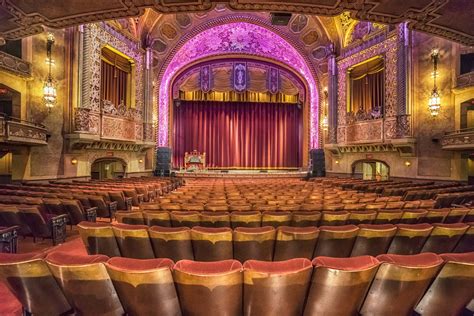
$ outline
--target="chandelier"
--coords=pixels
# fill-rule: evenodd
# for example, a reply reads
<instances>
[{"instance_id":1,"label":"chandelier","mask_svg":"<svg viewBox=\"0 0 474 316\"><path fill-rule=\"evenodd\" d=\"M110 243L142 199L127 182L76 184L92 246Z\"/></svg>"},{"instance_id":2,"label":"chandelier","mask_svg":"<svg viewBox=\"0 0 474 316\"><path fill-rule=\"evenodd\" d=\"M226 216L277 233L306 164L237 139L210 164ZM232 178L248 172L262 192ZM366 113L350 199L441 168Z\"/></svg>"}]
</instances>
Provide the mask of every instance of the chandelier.
<instances>
[{"instance_id":1,"label":"chandelier","mask_svg":"<svg viewBox=\"0 0 474 316\"><path fill-rule=\"evenodd\" d=\"M441 106L441 99L440 94L437 87L436 81L438 74L437 70L439 58L439 50L435 49L431 51L431 60L433 64L433 88L429 99L428 106L431 116L436 117L439 113Z\"/></svg>"},{"instance_id":2,"label":"chandelier","mask_svg":"<svg viewBox=\"0 0 474 316\"><path fill-rule=\"evenodd\" d=\"M48 109L50 111L52 107L56 104L57 100L57 96L56 83L52 76L52 47L55 41L53 34L49 33L47 37L47 60L49 61L48 66L48 75L43 85L43 101L45 105Z\"/></svg>"}]
</instances>

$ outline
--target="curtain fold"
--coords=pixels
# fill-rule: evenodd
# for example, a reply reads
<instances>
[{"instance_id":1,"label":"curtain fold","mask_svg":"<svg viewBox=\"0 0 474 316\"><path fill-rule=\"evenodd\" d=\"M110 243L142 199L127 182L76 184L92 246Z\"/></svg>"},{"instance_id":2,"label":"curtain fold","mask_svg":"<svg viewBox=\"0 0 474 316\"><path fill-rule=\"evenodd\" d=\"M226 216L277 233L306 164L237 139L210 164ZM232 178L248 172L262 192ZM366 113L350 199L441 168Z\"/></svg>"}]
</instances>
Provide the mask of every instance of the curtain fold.
<instances>
[{"instance_id":1,"label":"curtain fold","mask_svg":"<svg viewBox=\"0 0 474 316\"><path fill-rule=\"evenodd\" d=\"M184 166L184 153L196 150L206 153L207 166L211 168L240 168L244 169L273 168L296 168L301 166L302 160L302 110L294 104L202 101L182 101L179 107L174 106L173 143L173 166L178 167Z\"/></svg>"},{"instance_id":2,"label":"curtain fold","mask_svg":"<svg viewBox=\"0 0 474 316\"><path fill-rule=\"evenodd\" d=\"M372 74L367 74L361 78L356 80L352 79L350 83L351 83L351 108L352 112L356 113L359 111L368 112L374 110L376 107L382 111L384 104L384 71L379 71Z\"/></svg>"},{"instance_id":3,"label":"curtain fold","mask_svg":"<svg viewBox=\"0 0 474 316\"><path fill-rule=\"evenodd\" d=\"M111 65L104 61L102 61L101 66L101 91L100 89L101 100L106 100L111 102L115 105L119 105L121 103L126 103L127 93L127 81L128 73L121 70L112 65Z\"/></svg>"}]
</instances>

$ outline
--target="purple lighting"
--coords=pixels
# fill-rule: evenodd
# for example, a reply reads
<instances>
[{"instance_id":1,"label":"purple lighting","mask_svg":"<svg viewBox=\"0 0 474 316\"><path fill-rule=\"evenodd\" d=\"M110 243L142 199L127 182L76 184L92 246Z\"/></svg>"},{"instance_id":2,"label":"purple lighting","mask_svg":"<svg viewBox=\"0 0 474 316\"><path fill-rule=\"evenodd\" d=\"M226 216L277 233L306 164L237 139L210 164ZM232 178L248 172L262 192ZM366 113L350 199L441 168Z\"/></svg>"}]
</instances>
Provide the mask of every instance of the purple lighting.
<instances>
[{"instance_id":1,"label":"purple lighting","mask_svg":"<svg viewBox=\"0 0 474 316\"><path fill-rule=\"evenodd\" d=\"M310 102L310 148L318 148L318 94L315 81L305 60L295 48L280 36L265 28L254 24L243 22L238 22L217 26L206 30L198 34L183 45L173 57L165 71L160 84L159 93L158 126L158 146L169 147L168 130L169 122L170 88L172 81L178 72L195 61L206 57L235 53L269 58L284 64L298 72L306 81L309 88Z\"/></svg>"}]
</instances>

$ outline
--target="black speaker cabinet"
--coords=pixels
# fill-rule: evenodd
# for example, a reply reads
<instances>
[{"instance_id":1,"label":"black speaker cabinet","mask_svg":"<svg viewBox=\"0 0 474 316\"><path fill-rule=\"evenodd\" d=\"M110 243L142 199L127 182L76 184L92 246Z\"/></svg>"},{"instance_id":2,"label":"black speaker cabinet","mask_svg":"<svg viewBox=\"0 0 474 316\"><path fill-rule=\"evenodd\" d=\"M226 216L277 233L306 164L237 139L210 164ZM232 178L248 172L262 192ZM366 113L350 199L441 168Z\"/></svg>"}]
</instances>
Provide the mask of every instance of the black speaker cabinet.
<instances>
[{"instance_id":1,"label":"black speaker cabinet","mask_svg":"<svg viewBox=\"0 0 474 316\"><path fill-rule=\"evenodd\" d=\"M156 160L155 175L158 176L170 176L171 166L171 148L167 147L158 147L156 153Z\"/></svg>"},{"instance_id":2,"label":"black speaker cabinet","mask_svg":"<svg viewBox=\"0 0 474 316\"><path fill-rule=\"evenodd\" d=\"M325 157L324 150L322 149L312 149L310 152L311 162L311 166L312 176L315 177L323 177L326 175L325 164Z\"/></svg>"}]
</instances>

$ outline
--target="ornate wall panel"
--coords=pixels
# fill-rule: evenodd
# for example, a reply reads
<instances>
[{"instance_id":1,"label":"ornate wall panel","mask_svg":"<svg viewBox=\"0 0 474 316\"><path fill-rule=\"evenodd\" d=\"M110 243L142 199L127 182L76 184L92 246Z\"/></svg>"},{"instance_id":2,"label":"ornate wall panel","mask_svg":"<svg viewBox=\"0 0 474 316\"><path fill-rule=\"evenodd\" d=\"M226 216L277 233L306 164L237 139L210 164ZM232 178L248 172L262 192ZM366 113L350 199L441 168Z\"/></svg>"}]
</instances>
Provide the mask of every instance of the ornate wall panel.
<instances>
[{"instance_id":1,"label":"ornate wall panel","mask_svg":"<svg viewBox=\"0 0 474 316\"><path fill-rule=\"evenodd\" d=\"M351 125L347 126L345 131L346 135L345 144L370 143L375 143L383 141L383 120L373 120L375 121L359 122L355 123Z\"/></svg>"}]
</instances>

